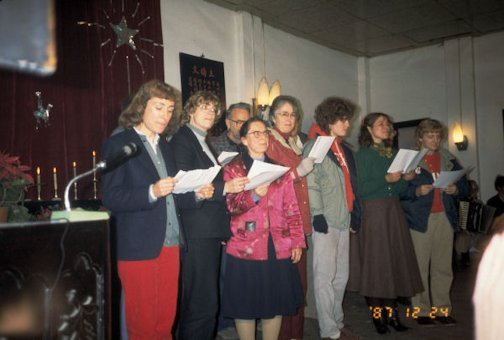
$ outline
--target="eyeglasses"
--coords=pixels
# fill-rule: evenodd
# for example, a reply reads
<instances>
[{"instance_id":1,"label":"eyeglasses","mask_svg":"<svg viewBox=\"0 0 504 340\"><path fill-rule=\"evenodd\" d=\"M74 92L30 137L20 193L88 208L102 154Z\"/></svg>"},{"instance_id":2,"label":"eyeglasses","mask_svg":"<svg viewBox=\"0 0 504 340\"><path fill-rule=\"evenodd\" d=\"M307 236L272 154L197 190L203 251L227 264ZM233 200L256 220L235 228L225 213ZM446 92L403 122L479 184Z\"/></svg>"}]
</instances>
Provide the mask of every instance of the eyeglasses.
<instances>
[{"instance_id":1,"label":"eyeglasses","mask_svg":"<svg viewBox=\"0 0 504 340\"><path fill-rule=\"evenodd\" d=\"M232 122L237 126L243 125L246 121L240 120L235 120L228 118L227 119Z\"/></svg>"},{"instance_id":2,"label":"eyeglasses","mask_svg":"<svg viewBox=\"0 0 504 340\"><path fill-rule=\"evenodd\" d=\"M200 104L198 107L199 109L204 111L213 113L214 114L219 114L219 110L218 110L211 104Z\"/></svg>"},{"instance_id":3,"label":"eyeglasses","mask_svg":"<svg viewBox=\"0 0 504 340\"><path fill-rule=\"evenodd\" d=\"M267 138L269 136L270 132L269 130L264 130L266 131L253 131L246 134L248 135L252 135L256 138L265 137Z\"/></svg>"},{"instance_id":4,"label":"eyeglasses","mask_svg":"<svg viewBox=\"0 0 504 340\"><path fill-rule=\"evenodd\" d=\"M281 117L284 118L296 119L297 117L297 113L295 112L290 113L285 111L283 112L278 112L275 114Z\"/></svg>"}]
</instances>

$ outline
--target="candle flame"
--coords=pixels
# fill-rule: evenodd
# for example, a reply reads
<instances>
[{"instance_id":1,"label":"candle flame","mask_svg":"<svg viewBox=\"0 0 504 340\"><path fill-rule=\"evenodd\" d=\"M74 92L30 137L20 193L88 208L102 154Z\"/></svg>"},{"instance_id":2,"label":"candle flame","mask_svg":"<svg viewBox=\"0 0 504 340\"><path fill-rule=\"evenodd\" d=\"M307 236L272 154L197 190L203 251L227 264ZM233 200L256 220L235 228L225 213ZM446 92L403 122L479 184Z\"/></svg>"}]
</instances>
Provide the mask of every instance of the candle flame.
<instances>
[{"instance_id":1,"label":"candle flame","mask_svg":"<svg viewBox=\"0 0 504 340\"><path fill-rule=\"evenodd\" d=\"M76 169L76 162L75 161L72 163L74 169L75 167Z\"/></svg>"},{"instance_id":2,"label":"candle flame","mask_svg":"<svg viewBox=\"0 0 504 340\"><path fill-rule=\"evenodd\" d=\"M56 174L57 170L56 172L56 167L53 167L53 173Z\"/></svg>"},{"instance_id":3,"label":"candle flame","mask_svg":"<svg viewBox=\"0 0 504 340\"><path fill-rule=\"evenodd\" d=\"M40 175L40 167L37 167L36 171L37 175Z\"/></svg>"},{"instance_id":4,"label":"candle flame","mask_svg":"<svg viewBox=\"0 0 504 340\"><path fill-rule=\"evenodd\" d=\"M95 157L96 157L96 153L94 149L92 152L92 156Z\"/></svg>"}]
</instances>

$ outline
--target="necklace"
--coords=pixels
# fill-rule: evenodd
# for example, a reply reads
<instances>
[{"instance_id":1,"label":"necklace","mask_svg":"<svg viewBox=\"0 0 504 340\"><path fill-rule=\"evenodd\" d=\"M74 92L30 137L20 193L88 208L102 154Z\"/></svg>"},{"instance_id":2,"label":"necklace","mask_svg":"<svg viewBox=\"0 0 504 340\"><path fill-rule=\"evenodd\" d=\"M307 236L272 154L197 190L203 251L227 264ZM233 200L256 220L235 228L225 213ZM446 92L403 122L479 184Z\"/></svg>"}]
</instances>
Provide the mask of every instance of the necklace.
<instances>
[{"instance_id":1,"label":"necklace","mask_svg":"<svg viewBox=\"0 0 504 340\"><path fill-rule=\"evenodd\" d=\"M372 147L377 150L380 156L383 156L387 158L391 158L393 154L392 151L392 149L393 148L384 146L385 145L381 143L379 144L373 144L373 146Z\"/></svg>"}]
</instances>

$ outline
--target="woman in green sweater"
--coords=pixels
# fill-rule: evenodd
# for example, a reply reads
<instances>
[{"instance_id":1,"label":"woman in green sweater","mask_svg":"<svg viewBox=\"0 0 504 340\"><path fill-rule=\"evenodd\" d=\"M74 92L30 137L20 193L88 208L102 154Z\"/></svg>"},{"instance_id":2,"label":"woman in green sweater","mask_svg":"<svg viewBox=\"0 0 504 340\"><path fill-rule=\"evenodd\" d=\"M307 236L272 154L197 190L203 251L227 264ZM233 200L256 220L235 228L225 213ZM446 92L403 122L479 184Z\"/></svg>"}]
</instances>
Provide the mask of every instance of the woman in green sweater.
<instances>
[{"instance_id":1,"label":"woman in green sweater","mask_svg":"<svg viewBox=\"0 0 504 340\"><path fill-rule=\"evenodd\" d=\"M399 194L407 188L407 182L415 177L414 172L404 174L400 172L386 173L397 151L390 146L393 128L391 118L383 113L369 113L362 122L359 138L360 149L356 155L358 182L358 195L362 205L361 231L353 236L351 243L352 252L349 289L358 291L366 297L377 332L381 334L389 332L389 324L397 331L404 331L408 329L399 320L397 310L397 299L401 297L410 297L424 290L422 283L409 230L399 199Z\"/></svg>"}]
</instances>

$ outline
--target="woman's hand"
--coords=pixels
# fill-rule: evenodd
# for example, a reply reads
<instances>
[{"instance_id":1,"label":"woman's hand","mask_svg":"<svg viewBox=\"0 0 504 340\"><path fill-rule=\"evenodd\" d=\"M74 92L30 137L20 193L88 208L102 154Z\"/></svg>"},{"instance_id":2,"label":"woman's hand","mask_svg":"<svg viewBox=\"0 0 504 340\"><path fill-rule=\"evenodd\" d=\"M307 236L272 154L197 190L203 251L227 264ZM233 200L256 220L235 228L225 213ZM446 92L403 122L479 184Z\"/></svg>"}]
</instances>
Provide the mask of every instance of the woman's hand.
<instances>
[{"instance_id":1,"label":"woman's hand","mask_svg":"<svg viewBox=\"0 0 504 340\"><path fill-rule=\"evenodd\" d=\"M254 189L254 192L257 196L262 197L266 195L269 187L270 183L266 183L259 186Z\"/></svg>"},{"instance_id":2,"label":"woman's hand","mask_svg":"<svg viewBox=\"0 0 504 340\"><path fill-rule=\"evenodd\" d=\"M415 192L417 197L424 196L428 194L433 190L433 186L429 184L424 184L426 185L421 185L417 187Z\"/></svg>"},{"instance_id":3,"label":"woman's hand","mask_svg":"<svg viewBox=\"0 0 504 340\"><path fill-rule=\"evenodd\" d=\"M453 195L457 193L458 189L456 185L455 184L451 184L442 190L447 194L452 195Z\"/></svg>"},{"instance_id":4,"label":"woman's hand","mask_svg":"<svg viewBox=\"0 0 504 340\"><path fill-rule=\"evenodd\" d=\"M296 247L291 250L291 259L294 264L299 262L301 258L302 254L302 250L300 247Z\"/></svg>"},{"instance_id":5,"label":"woman's hand","mask_svg":"<svg viewBox=\"0 0 504 340\"><path fill-rule=\"evenodd\" d=\"M397 172L389 173L386 175L385 176L385 180L389 183L391 183L399 181L401 179L401 175L402 175L400 171Z\"/></svg>"},{"instance_id":6,"label":"woman's hand","mask_svg":"<svg viewBox=\"0 0 504 340\"><path fill-rule=\"evenodd\" d=\"M237 177L225 182L225 184L224 189L225 193L238 193L243 191L245 187L245 186L249 181L250 180L246 177Z\"/></svg>"},{"instance_id":7,"label":"woman's hand","mask_svg":"<svg viewBox=\"0 0 504 340\"><path fill-rule=\"evenodd\" d=\"M196 198L201 200L208 199L212 198L214 193L214 187L212 183L208 183L210 184L207 184L198 189L198 191L194 194L196 194Z\"/></svg>"},{"instance_id":8,"label":"woman's hand","mask_svg":"<svg viewBox=\"0 0 504 340\"><path fill-rule=\"evenodd\" d=\"M153 195L157 198L164 197L172 193L173 190L176 182L175 178L171 177L166 177L162 179L161 179L155 183L152 187L152 191Z\"/></svg>"},{"instance_id":9,"label":"woman's hand","mask_svg":"<svg viewBox=\"0 0 504 340\"><path fill-rule=\"evenodd\" d=\"M310 173L313 170L315 158L313 157L308 157L303 159L302 159L300 163L296 168L297 172L300 177L304 177Z\"/></svg>"},{"instance_id":10,"label":"woman's hand","mask_svg":"<svg viewBox=\"0 0 504 340\"><path fill-rule=\"evenodd\" d=\"M402 176L405 181L409 181L414 179L416 175L414 170L413 170L409 172L408 172Z\"/></svg>"}]
</instances>

